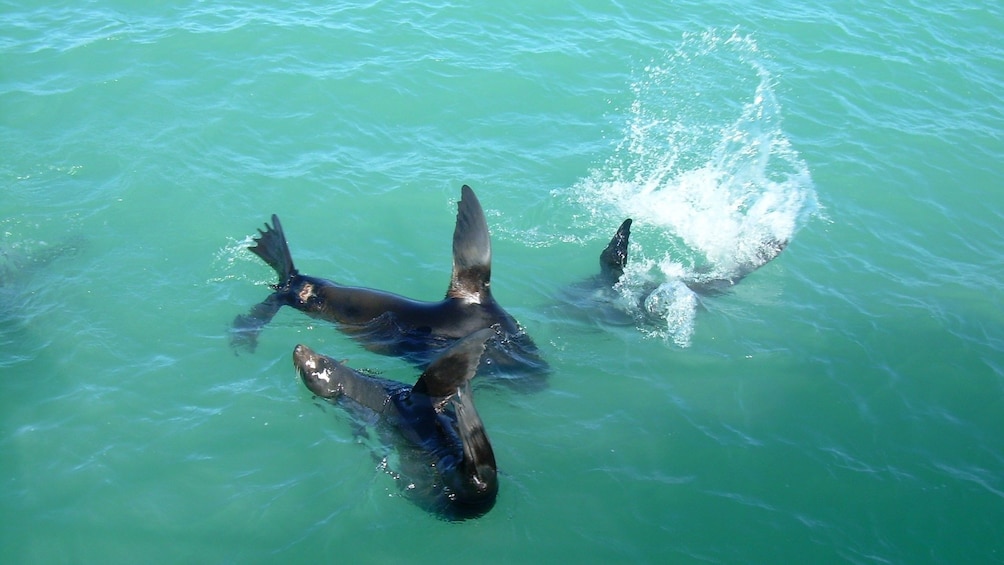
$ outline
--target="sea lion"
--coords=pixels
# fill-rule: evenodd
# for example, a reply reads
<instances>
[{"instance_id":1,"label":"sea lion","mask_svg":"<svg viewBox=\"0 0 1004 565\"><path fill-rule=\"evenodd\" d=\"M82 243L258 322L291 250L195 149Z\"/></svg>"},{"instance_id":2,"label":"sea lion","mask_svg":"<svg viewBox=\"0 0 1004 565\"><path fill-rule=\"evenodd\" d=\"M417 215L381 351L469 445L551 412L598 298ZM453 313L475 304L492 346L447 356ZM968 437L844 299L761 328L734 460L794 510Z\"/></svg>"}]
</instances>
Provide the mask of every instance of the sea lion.
<instances>
[{"instance_id":1,"label":"sea lion","mask_svg":"<svg viewBox=\"0 0 1004 565\"><path fill-rule=\"evenodd\" d=\"M344 407L365 422L375 422L382 439L396 448L400 456L399 480L406 496L424 508L447 519L458 520L481 516L493 507L498 491L498 474L493 450L474 404L470 384L478 366L487 341L496 334L492 329L482 329L460 340L432 361L413 386L361 373L327 356L315 352L303 345L296 345L293 354L294 366L307 388L316 395Z\"/></svg>"},{"instance_id":2,"label":"sea lion","mask_svg":"<svg viewBox=\"0 0 1004 565\"><path fill-rule=\"evenodd\" d=\"M367 349L381 354L401 356L421 367L456 341L480 329L494 328L496 335L489 343L482 369L522 375L540 375L548 371L548 365L539 355L537 347L518 322L497 303L491 292L491 241L483 210L473 190L465 184L462 188L453 240L453 270L445 298L438 301L420 301L383 291L342 285L330 280L302 275L294 266L279 217L274 215L249 249L273 268L279 276L274 292L247 314L236 317L233 324L232 343L253 351L260 332L282 306L290 306L317 318L336 323L339 329L360 341Z\"/></svg>"},{"instance_id":3,"label":"sea lion","mask_svg":"<svg viewBox=\"0 0 1004 565\"><path fill-rule=\"evenodd\" d=\"M769 239L763 242L757 247L753 257L739 264L725 274L717 273L699 269L693 274L681 281L694 292L705 295L713 295L722 294L753 272L778 256L787 246L788 240ZM600 279L607 287L619 282L627 263L629 238L632 220L629 218L624 220L611 239L608 245L600 255Z\"/></svg>"},{"instance_id":4,"label":"sea lion","mask_svg":"<svg viewBox=\"0 0 1004 565\"><path fill-rule=\"evenodd\" d=\"M712 296L724 294L751 273L777 257L787 246L787 241L772 239L761 242L751 258L724 272L715 270L698 268L679 280L643 282L623 293L618 290L628 262L628 249L633 221L629 218L623 221L599 256L599 273L562 290L560 297L562 302L588 314L591 319L613 325L629 325L641 322L655 322L660 324L665 321L665 311L661 309L665 301L684 294L694 294L702 296Z\"/></svg>"}]
</instances>

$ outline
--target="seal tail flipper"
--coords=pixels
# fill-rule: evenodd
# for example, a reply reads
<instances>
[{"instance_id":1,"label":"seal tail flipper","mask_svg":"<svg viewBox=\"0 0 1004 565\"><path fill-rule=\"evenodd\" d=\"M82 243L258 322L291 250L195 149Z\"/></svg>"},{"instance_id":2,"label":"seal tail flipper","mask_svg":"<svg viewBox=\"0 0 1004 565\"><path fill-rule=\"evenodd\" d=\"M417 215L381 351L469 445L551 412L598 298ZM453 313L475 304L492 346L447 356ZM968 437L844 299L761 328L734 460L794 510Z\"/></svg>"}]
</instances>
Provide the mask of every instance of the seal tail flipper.
<instances>
[{"instance_id":1,"label":"seal tail flipper","mask_svg":"<svg viewBox=\"0 0 1004 565\"><path fill-rule=\"evenodd\" d=\"M483 210L473 190L467 185L463 185L461 199L458 204L458 212L453 241L453 270L447 298L459 298L472 302L480 303L489 291L491 268L491 247L489 231Z\"/></svg>"},{"instance_id":2,"label":"seal tail flipper","mask_svg":"<svg viewBox=\"0 0 1004 565\"><path fill-rule=\"evenodd\" d=\"M260 236L254 239L255 245L247 248L257 255L276 271L279 276L279 282L277 288L287 283L296 272L282 227L277 215L273 214L271 218L272 226L265 224L266 231L258 230Z\"/></svg>"},{"instance_id":3,"label":"seal tail flipper","mask_svg":"<svg viewBox=\"0 0 1004 565\"><path fill-rule=\"evenodd\" d=\"M624 220L600 256L600 266L602 275L610 279L612 283L616 283L623 274L628 255L628 246L630 235L630 228L633 220L629 218Z\"/></svg>"},{"instance_id":4,"label":"seal tail flipper","mask_svg":"<svg viewBox=\"0 0 1004 565\"><path fill-rule=\"evenodd\" d=\"M494 328L484 328L469 335L456 343L431 362L413 387L412 392L426 395L433 399L435 404L441 406L443 402L456 394L461 387L475 375L488 339L495 334Z\"/></svg>"}]
</instances>

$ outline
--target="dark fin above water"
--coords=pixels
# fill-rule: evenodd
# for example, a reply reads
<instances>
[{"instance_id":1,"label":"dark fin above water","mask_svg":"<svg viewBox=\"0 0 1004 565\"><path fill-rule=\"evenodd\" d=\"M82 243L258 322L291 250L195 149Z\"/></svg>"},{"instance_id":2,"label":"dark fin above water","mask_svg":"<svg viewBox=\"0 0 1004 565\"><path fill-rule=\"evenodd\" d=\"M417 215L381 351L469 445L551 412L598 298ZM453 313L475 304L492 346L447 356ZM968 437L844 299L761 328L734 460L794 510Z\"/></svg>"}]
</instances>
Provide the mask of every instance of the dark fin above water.
<instances>
[{"instance_id":1,"label":"dark fin above water","mask_svg":"<svg viewBox=\"0 0 1004 565\"><path fill-rule=\"evenodd\" d=\"M453 241L453 271L447 297L463 299L467 301L480 303L489 292L491 269L491 247L489 231L483 210L472 189L468 185L463 185L461 199L458 204L458 212Z\"/></svg>"},{"instance_id":2,"label":"dark fin above water","mask_svg":"<svg viewBox=\"0 0 1004 565\"><path fill-rule=\"evenodd\" d=\"M275 288L285 285L296 272L282 227L277 215L273 214L271 218L273 226L265 225L266 231L258 230L260 236L255 239L255 245L247 248L257 255L276 271L279 276L279 282Z\"/></svg>"},{"instance_id":3,"label":"dark fin above water","mask_svg":"<svg viewBox=\"0 0 1004 565\"><path fill-rule=\"evenodd\" d=\"M629 218L624 220L612 238L608 245L600 255L600 261L601 275L611 280L611 282L617 282L623 274L624 268L627 262L629 237L632 220Z\"/></svg>"},{"instance_id":4,"label":"dark fin above water","mask_svg":"<svg viewBox=\"0 0 1004 565\"><path fill-rule=\"evenodd\" d=\"M460 388L453 401L457 422L457 432L460 437L464 455L463 460L464 473L461 475L462 483L451 485L453 491L457 494L455 507L459 515L463 512L471 516L476 516L486 512L494 505L498 490L498 480L497 465L493 450L482 421L476 410L471 393L469 380Z\"/></svg>"},{"instance_id":5,"label":"dark fin above water","mask_svg":"<svg viewBox=\"0 0 1004 565\"><path fill-rule=\"evenodd\" d=\"M495 330L491 328L486 328L471 334L459 341L434 360L420 377L412 389L414 393L420 393L435 399L447 399L455 395L461 387L475 375L485 348L486 341L495 334Z\"/></svg>"}]
</instances>

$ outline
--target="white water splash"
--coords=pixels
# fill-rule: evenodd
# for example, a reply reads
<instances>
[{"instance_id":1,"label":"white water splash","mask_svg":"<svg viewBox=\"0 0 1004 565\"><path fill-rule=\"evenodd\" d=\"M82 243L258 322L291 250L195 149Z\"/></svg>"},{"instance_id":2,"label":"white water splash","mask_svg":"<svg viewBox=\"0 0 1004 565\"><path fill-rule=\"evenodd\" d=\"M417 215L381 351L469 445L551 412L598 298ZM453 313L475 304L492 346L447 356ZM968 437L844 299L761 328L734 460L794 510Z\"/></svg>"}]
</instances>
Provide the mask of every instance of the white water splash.
<instances>
[{"instance_id":1,"label":"white water splash","mask_svg":"<svg viewBox=\"0 0 1004 565\"><path fill-rule=\"evenodd\" d=\"M666 328L645 329L684 347L690 344L698 299L681 281L702 277L727 277L753 262L768 242L789 242L801 224L818 209L810 172L782 131L780 107L774 91L775 80L767 68L769 61L752 38L734 31L724 34L715 31L685 36L679 48L661 61L651 63L632 87L634 98L629 110L624 135L613 156L566 192L567 198L588 211L593 225L607 227L611 235L620 221L629 216L635 220L629 264L619 286L621 293L650 316L666 320ZM659 286L649 296L640 296L654 284Z\"/></svg>"},{"instance_id":2,"label":"white water splash","mask_svg":"<svg viewBox=\"0 0 1004 565\"><path fill-rule=\"evenodd\" d=\"M249 275L238 273L244 267L237 264L250 263L260 263L259 259L247 249L255 242L250 235L241 240L230 237L225 245L216 251L213 259L212 272L217 274L207 280L211 283L224 282L237 279L247 280L260 285L267 285L270 280L260 280L254 279Z\"/></svg>"}]
</instances>

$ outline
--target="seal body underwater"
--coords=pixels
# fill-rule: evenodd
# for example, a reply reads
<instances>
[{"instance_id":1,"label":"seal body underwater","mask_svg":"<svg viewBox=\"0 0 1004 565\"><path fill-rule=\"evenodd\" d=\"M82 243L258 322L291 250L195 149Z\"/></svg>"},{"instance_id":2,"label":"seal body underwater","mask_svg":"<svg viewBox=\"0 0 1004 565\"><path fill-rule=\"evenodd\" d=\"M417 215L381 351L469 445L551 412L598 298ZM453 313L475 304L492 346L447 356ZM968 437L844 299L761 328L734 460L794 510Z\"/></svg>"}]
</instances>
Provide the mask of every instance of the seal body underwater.
<instances>
[{"instance_id":1,"label":"seal body underwater","mask_svg":"<svg viewBox=\"0 0 1004 565\"><path fill-rule=\"evenodd\" d=\"M460 340L432 361L413 386L360 373L329 357L315 352L303 345L296 345L293 354L293 364L306 387L316 395L342 406L364 421L375 422L383 438L397 449L400 456L402 487L406 496L425 509L447 519L456 520L478 517L493 508L498 491L498 475L494 452L474 404L470 385L487 342L495 333L490 329L482 329Z\"/></svg>"},{"instance_id":2,"label":"seal body underwater","mask_svg":"<svg viewBox=\"0 0 1004 565\"><path fill-rule=\"evenodd\" d=\"M497 303L491 292L491 243L484 212L473 190L465 184L462 188L453 240L453 269L446 296L439 301L422 301L379 290L341 285L334 281L300 274L294 265L279 218L274 215L249 249L261 258L277 272L279 281L265 300L234 320L232 338L233 344L253 351L260 332L282 306L289 306L315 317L335 323L339 329L355 338L368 349L381 354L401 356L421 367L456 341L480 329L495 328L496 334L489 344L483 365L507 372L541 375L547 371L548 365L539 355L537 347L518 322Z\"/></svg>"}]
</instances>

